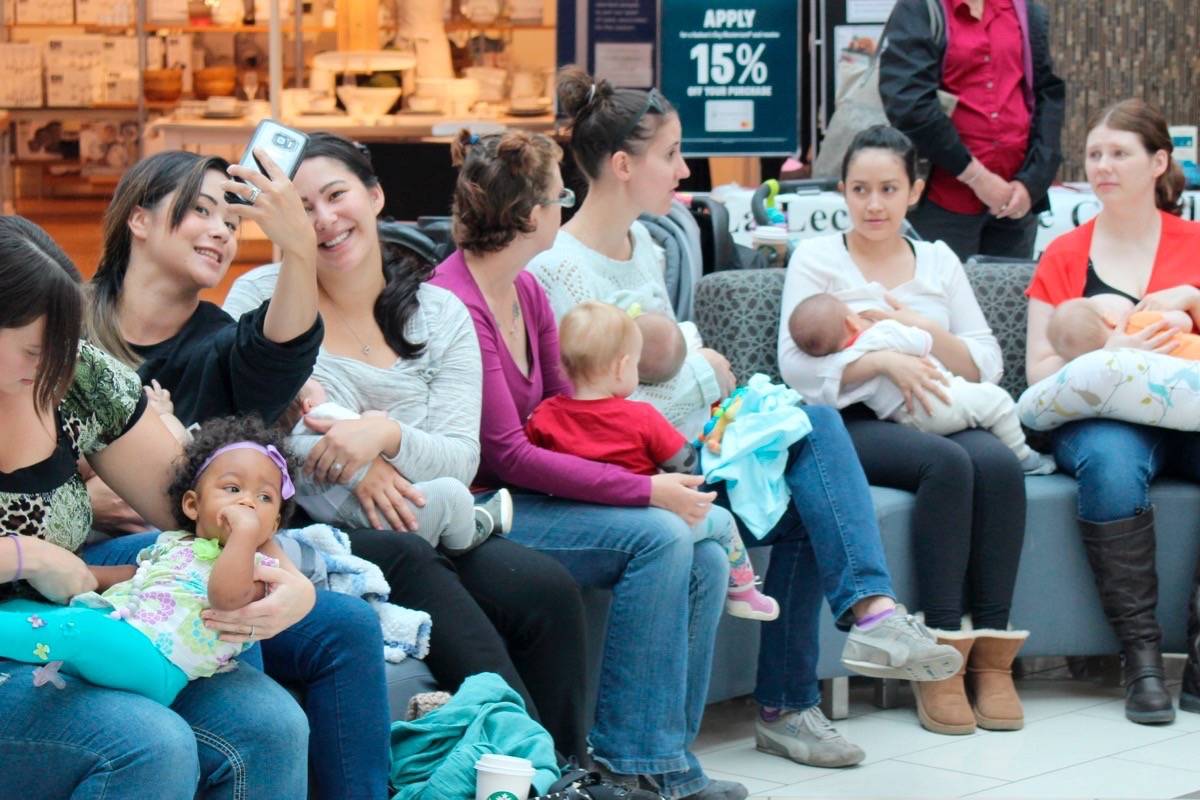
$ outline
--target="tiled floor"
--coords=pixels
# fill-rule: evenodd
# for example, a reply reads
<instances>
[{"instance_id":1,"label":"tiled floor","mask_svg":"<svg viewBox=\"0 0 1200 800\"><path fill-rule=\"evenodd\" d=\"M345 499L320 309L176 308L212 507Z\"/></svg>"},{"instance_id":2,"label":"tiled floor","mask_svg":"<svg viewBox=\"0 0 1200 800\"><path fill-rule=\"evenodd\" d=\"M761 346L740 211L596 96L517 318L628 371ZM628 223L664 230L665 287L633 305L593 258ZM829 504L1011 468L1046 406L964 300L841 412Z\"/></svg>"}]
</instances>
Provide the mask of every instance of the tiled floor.
<instances>
[{"instance_id":1,"label":"tiled floor","mask_svg":"<svg viewBox=\"0 0 1200 800\"><path fill-rule=\"evenodd\" d=\"M1018 732L984 732L958 737L935 735L919 727L908 688L902 690L900 707L882 711L873 705L871 686L851 686L850 718L837 722L838 729L867 752L867 760L857 767L840 770L810 768L755 751L753 735L754 704L746 697L710 707L695 750L709 775L742 782L755 798L940 798L944 797L1031 798L1200 798L1200 715L1181 712L1170 726L1138 726L1124 720L1121 688L1070 678L1061 666L1025 678L1019 685L1026 713L1026 728Z\"/></svg>"}]
</instances>

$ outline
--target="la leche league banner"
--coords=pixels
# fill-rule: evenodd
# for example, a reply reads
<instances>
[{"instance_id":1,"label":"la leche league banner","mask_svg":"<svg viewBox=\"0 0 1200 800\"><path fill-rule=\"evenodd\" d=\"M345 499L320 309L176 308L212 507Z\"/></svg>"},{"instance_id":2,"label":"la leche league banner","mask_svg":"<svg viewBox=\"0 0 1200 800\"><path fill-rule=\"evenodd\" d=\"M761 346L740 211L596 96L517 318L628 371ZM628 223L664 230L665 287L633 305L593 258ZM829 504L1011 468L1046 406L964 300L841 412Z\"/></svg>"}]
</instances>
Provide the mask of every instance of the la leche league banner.
<instances>
[{"instance_id":1,"label":"la leche league banner","mask_svg":"<svg viewBox=\"0 0 1200 800\"><path fill-rule=\"evenodd\" d=\"M798 149L799 113L799 15L797 0L756 0L738 5L736 0L659 0L659 73L661 91L679 110L683 131L683 150L686 155L790 155Z\"/></svg>"}]
</instances>

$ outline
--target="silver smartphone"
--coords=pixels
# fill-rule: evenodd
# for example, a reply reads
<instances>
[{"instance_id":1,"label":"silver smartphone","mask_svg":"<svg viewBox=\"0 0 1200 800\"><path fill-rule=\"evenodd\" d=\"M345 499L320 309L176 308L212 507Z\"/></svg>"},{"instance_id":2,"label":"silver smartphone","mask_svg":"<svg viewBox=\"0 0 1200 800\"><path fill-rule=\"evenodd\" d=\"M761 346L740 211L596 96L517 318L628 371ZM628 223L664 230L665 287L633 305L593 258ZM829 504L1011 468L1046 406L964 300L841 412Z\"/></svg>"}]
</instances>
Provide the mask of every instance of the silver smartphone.
<instances>
[{"instance_id":1,"label":"silver smartphone","mask_svg":"<svg viewBox=\"0 0 1200 800\"><path fill-rule=\"evenodd\" d=\"M254 149L262 149L282 169L289 179L293 177L299 166L309 137L304 133L287 127L272 119L264 119L257 126L239 162L243 166L253 169L265 175L266 171L254 155ZM240 196L226 191L225 198L228 203L247 204L247 200Z\"/></svg>"}]
</instances>

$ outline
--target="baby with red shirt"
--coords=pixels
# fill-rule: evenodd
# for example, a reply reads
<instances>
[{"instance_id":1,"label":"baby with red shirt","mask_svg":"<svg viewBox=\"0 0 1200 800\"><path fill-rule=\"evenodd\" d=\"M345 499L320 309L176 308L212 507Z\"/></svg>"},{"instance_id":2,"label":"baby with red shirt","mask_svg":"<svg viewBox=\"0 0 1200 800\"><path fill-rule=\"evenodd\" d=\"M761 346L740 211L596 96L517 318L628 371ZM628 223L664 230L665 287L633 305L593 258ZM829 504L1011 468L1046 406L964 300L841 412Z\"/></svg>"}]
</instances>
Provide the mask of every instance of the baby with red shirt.
<instances>
[{"instance_id":1,"label":"baby with red shirt","mask_svg":"<svg viewBox=\"0 0 1200 800\"><path fill-rule=\"evenodd\" d=\"M564 369L574 388L574 397L560 395L544 399L530 416L525 428L531 443L544 448L618 466L640 475L652 475L662 471L694 473L699 461L695 450L652 404L627 399L639 383L638 365L643 345L643 333L627 313L610 304L587 300L564 315L559 328L560 353ZM731 512L715 505L701 522L692 527L695 540L714 539L729 553L731 571L725 610L733 616L768 621L779 616L778 602L758 591L755 576Z\"/></svg>"}]
</instances>

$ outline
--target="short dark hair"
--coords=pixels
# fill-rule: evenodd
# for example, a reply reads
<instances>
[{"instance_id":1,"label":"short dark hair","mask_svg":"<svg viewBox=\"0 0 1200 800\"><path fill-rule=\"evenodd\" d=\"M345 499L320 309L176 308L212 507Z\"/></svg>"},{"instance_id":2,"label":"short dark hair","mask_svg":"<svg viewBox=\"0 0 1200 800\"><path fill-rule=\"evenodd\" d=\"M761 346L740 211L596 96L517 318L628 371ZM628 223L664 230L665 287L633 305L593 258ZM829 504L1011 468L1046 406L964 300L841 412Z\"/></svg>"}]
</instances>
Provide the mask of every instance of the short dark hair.
<instances>
[{"instance_id":1,"label":"short dark hair","mask_svg":"<svg viewBox=\"0 0 1200 800\"><path fill-rule=\"evenodd\" d=\"M25 218L18 216L0 216L0 328L20 328L45 316L45 323L40 360L33 388L38 413L57 405L67 391L73 378L81 333L83 304L79 272L68 257L42 228Z\"/></svg>"},{"instance_id":2,"label":"short dark hair","mask_svg":"<svg viewBox=\"0 0 1200 800\"><path fill-rule=\"evenodd\" d=\"M452 163L459 168L452 204L452 233L458 247L468 252L487 253L498 252L515 240L518 235L531 233L535 228L530 218L534 208L544 201L553 175L562 156L562 150L553 140L542 134L516 130L480 137L463 130L451 145Z\"/></svg>"},{"instance_id":3,"label":"short dark hair","mask_svg":"<svg viewBox=\"0 0 1200 800\"><path fill-rule=\"evenodd\" d=\"M892 152L903 162L910 185L917 180L917 153L912 141L902 132L888 125L873 125L861 131L852 139L843 159L841 174L842 181L846 179L850 164L859 152L866 149L882 149Z\"/></svg>"},{"instance_id":4,"label":"short dark hair","mask_svg":"<svg viewBox=\"0 0 1200 800\"><path fill-rule=\"evenodd\" d=\"M286 445L286 432L268 426L256 415L239 417L233 416L214 418L204 423L177 462L174 475L168 491L177 525L183 530L195 533L195 522L183 514L183 498L188 491L194 489L203 463L217 450L227 445L242 441L274 446L286 460L289 476L297 476L301 466ZM295 508L295 498L281 498L280 527L285 528Z\"/></svg>"},{"instance_id":5,"label":"short dark hair","mask_svg":"<svg viewBox=\"0 0 1200 800\"><path fill-rule=\"evenodd\" d=\"M616 152L624 151L639 155L667 116L676 113L673 105L654 88L649 91L627 88L616 88L607 80L594 78L579 66L567 66L559 71L556 82L559 108L570 120L570 149L579 168L590 181L599 178L602 163Z\"/></svg>"}]
</instances>

